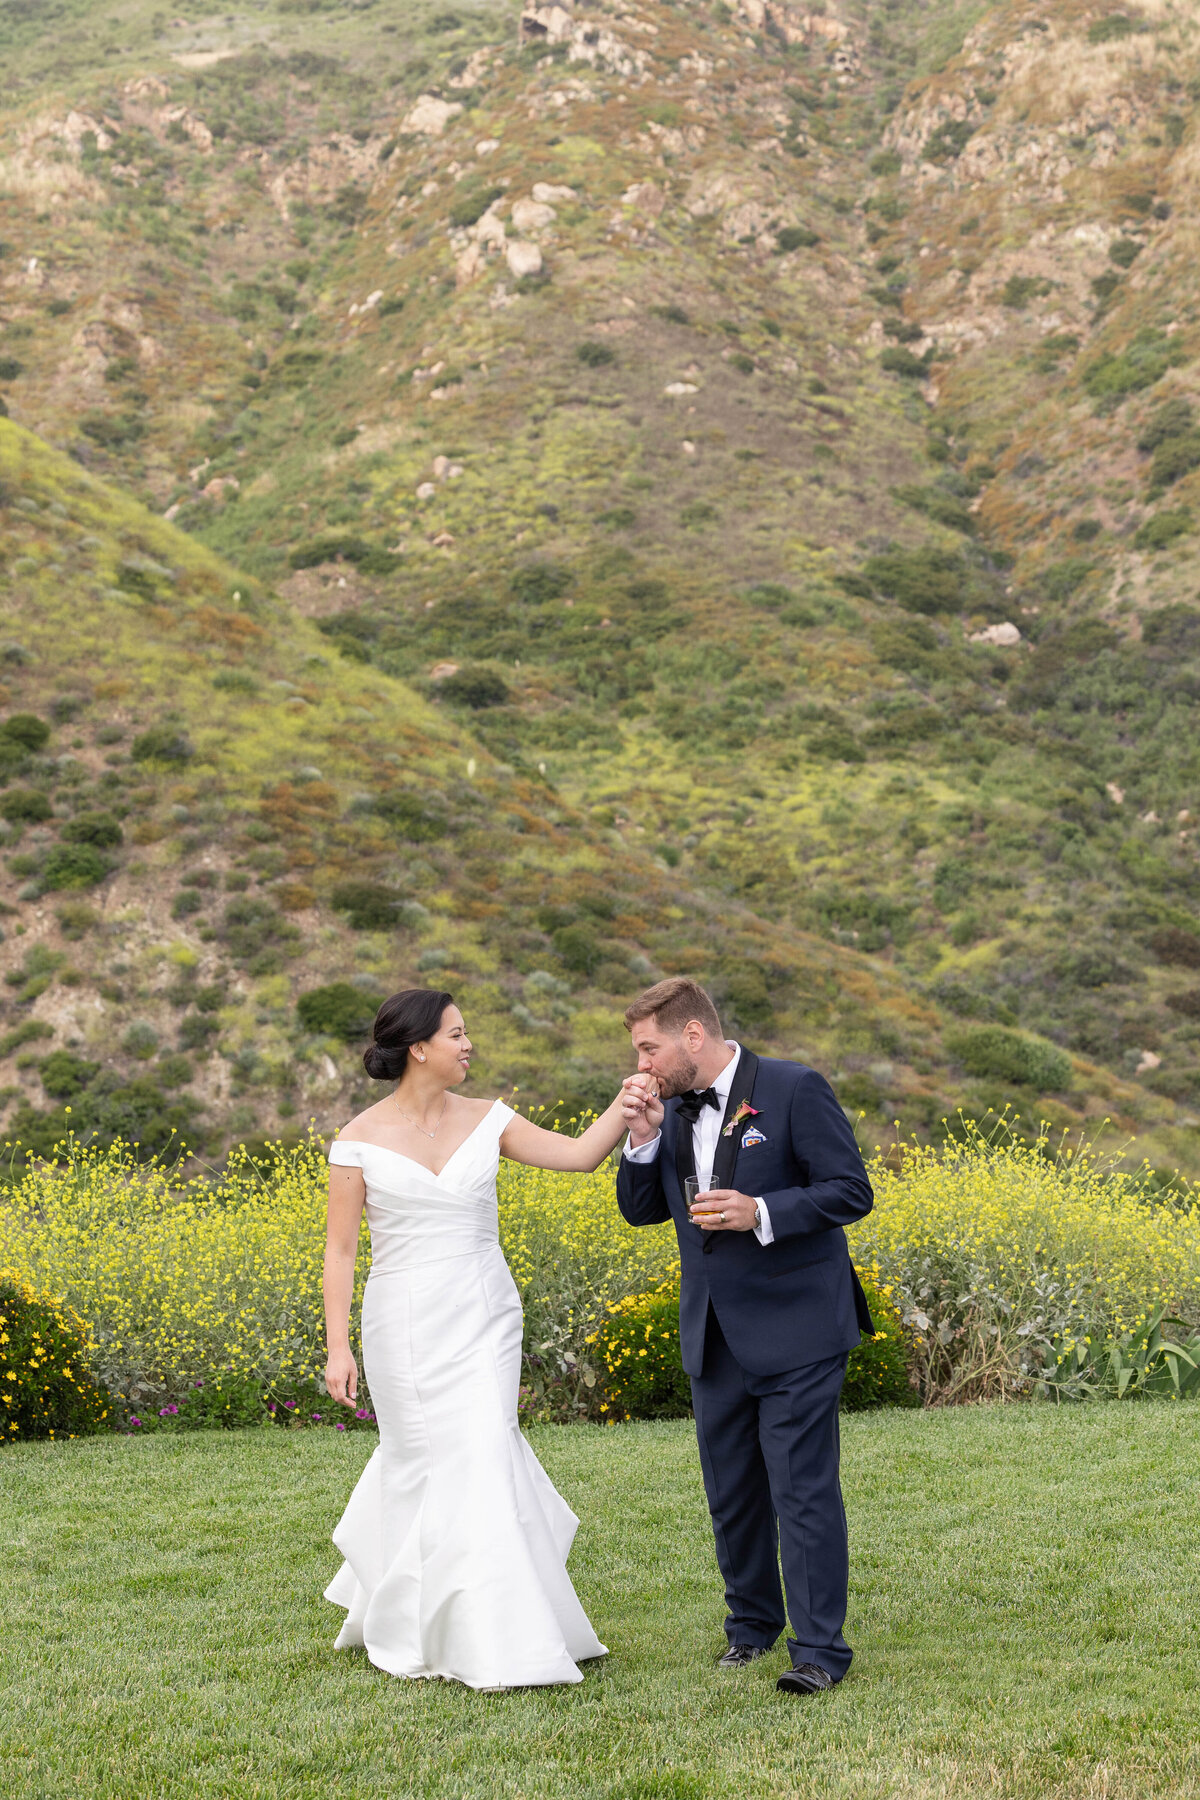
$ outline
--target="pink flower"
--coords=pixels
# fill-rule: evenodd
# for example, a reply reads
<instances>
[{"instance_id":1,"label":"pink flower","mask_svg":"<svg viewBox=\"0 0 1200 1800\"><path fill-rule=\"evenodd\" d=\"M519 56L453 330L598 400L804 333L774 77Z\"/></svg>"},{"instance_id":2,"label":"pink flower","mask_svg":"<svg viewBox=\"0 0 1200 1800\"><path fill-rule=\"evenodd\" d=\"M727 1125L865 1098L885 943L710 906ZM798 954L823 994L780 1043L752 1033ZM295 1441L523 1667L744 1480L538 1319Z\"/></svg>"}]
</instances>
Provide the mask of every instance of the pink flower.
<instances>
[{"instance_id":1,"label":"pink flower","mask_svg":"<svg viewBox=\"0 0 1200 1800\"><path fill-rule=\"evenodd\" d=\"M338 1421L336 1424L336 1429L343 1432L346 1428L344 1422Z\"/></svg>"}]
</instances>

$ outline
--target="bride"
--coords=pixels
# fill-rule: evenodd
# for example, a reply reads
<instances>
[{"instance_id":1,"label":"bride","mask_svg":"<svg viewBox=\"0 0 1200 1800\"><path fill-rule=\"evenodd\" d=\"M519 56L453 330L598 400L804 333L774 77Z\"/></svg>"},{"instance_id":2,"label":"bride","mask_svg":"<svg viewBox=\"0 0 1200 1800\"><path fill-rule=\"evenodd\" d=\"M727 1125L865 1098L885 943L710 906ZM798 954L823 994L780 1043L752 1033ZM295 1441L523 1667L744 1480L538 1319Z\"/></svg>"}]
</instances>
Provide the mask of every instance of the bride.
<instances>
[{"instance_id":1,"label":"bride","mask_svg":"<svg viewBox=\"0 0 1200 1800\"><path fill-rule=\"evenodd\" d=\"M461 1097L452 1091L467 1078L472 1045L450 993L411 988L391 996L379 1009L363 1063L370 1077L395 1083L393 1092L349 1122L332 1146L324 1288L328 1352L326 1381L331 1397L353 1408L359 1377L347 1330L363 1206L371 1232L372 1262L362 1307L362 1355L381 1437L333 1537L345 1560L325 1596L348 1611L336 1645L365 1647L372 1664L398 1677L450 1677L478 1690L580 1682L579 1661L606 1655L575 1594L564 1565L578 1522L549 1480L517 1425L523 1315L517 1290L499 1247L496 1184L499 1155L549 1170L593 1171L624 1135L619 1098L578 1138L546 1131L501 1103Z\"/></svg>"}]
</instances>

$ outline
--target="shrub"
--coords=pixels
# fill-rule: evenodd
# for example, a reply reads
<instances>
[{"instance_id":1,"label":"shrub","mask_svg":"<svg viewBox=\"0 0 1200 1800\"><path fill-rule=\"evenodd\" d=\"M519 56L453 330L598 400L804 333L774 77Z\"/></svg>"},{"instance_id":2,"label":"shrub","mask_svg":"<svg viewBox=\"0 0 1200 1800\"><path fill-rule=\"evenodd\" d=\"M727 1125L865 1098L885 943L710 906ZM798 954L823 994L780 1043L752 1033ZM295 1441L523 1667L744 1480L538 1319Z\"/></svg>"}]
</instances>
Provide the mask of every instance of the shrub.
<instances>
[{"instance_id":1,"label":"shrub","mask_svg":"<svg viewBox=\"0 0 1200 1800\"><path fill-rule=\"evenodd\" d=\"M109 865L96 849L86 844L56 846L51 850L42 866L40 878L42 887L48 891L80 890L94 886L109 873Z\"/></svg>"},{"instance_id":2,"label":"shrub","mask_svg":"<svg viewBox=\"0 0 1200 1800\"><path fill-rule=\"evenodd\" d=\"M923 152L926 159L936 163L943 163L956 159L976 130L976 125L967 120L948 120L939 126L926 141Z\"/></svg>"},{"instance_id":3,"label":"shrub","mask_svg":"<svg viewBox=\"0 0 1200 1800\"><path fill-rule=\"evenodd\" d=\"M373 995L347 982L336 982L304 992L297 1000L297 1013L301 1023L308 1032L350 1041L368 1037L382 995Z\"/></svg>"},{"instance_id":4,"label":"shrub","mask_svg":"<svg viewBox=\"0 0 1200 1800\"><path fill-rule=\"evenodd\" d=\"M872 587L908 611L930 615L960 610L966 599L967 571L960 557L931 545L910 551L900 550L885 552L869 557L863 567L864 576Z\"/></svg>"},{"instance_id":5,"label":"shrub","mask_svg":"<svg viewBox=\"0 0 1200 1800\"><path fill-rule=\"evenodd\" d=\"M396 559L380 546L371 544L358 535L345 533L328 533L318 538L301 543L289 556L289 565L296 569L304 569L339 560L350 562L363 569L365 573L389 573L396 567Z\"/></svg>"},{"instance_id":6,"label":"shrub","mask_svg":"<svg viewBox=\"0 0 1200 1800\"><path fill-rule=\"evenodd\" d=\"M181 919L189 917L202 910L205 903L205 896L195 888L184 887L177 892L172 903L171 913L172 919Z\"/></svg>"},{"instance_id":7,"label":"shrub","mask_svg":"<svg viewBox=\"0 0 1200 1800\"><path fill-rule=\"evenodd\" d=\"M300 934L296 927L287 922L274 905L262 899L247 897L230 901L225 908L221 929L221 934L232 958L257 976L276 972L300 944Z\"/></svg>"},{"instance_id":8,"label":"shrub","mask_svg":"<svg viewBox=\"0 0 1200 1800\"><path fill-rule=\"evenodd\" d=\"M78 1057L67 1050L54 1051L42 1061L39 1071L44 1089L50 1097L62 1100L73 1100L93 1079L99 1071L100 1064Z\"/></svg>"},{"instance_id":9,"label":"shrub","mask_svg":"<svg viewBox=\"0 0 1200 1800\"><path fill-rule=\"evenodd\" d=\"M403 898L393 889L381 884L360 880L337 884L331 892L330 901L334 909L347 913L347 921L352 929L384 931L394 929L398 922L399 909L403 904Z\"/></svg>"},{"instance_id":10,"label":"shrub","mask_svg":"<svg viewBox=\"0 0 1200 1800\"><path fill-rule=\"evenodd\" d=\"M189 1013L181 1023L178 1040L181 1050L188 1050L208 1052L209 1039L219 1034L219 1023L215 1020L198 1013Z\"/></svg>"},{"instance_id":11,"label":"shrub","mask_svg":"<svg viewBox=\"0 0 1200 1800\"><path fill-rule=\"evenodd\" d=\"M1138 1329L1165 1303L1194 1331L1200 1323L1200 1209L1193 1191L1171 1206L1155 1200L1156 1182L1148 1168L1131 1173L1099 1158L1086 1142L1051 1144L1045 1132L1024 1143L1002 1119L986 1134L972 1120L959 1120L952 1140L937 1148L907 1143L878 1154L868 1167L876 1198L873 1211L848 1231L856 1263L870 1262L899 1308L925 1400L944 1401L1061 1392L1047 1380L1081 1343L1097 1353Z\"/></svg>"},{"instance_id":12,"label":"shrub","mask_svg":"<svg viewBox=\"0 0 1200 1800\"><path fill-rule=\"evenodd\" d=\"M498 672L480 667L466 666L441 681L438 690L443 697L453 703L467 706L474 711L506 704L511 697L507 684Z\"/></svg>"},{"instance_id":13,"label":"shrub","mask_svg":"<svg viewBox=\"0 0 1200 1800\"><path fill-rule=\"evenodd\" d=\"M152 727L134 738L130 753L135 762L185 763L194 755L194 750L185 732L177 727L164 724Z\"/></svg>"},{"instance_id":14,"label":"shrub","mask_svg":"<svg viewBox=\"0 0 1200 1800\"><path fill-rule=\"evenodd\" d=\"M902 167L902 159L899 153L893 150L886 150L876 154L869 163L870 172L877 176L884 177L899 173Z\"/></svg>"},{"instance_id":15,"label":"shrub","mask_svg":"<svg viewBox=\"0 0 1200 1800\"><path fill-rule=\"evenodd\" d=\"M891 345L884 348L880 358L881 369L909 378L922 379L929 373L929 355L918 357L902 345Z\"/></svg>"},{"instance_id":16,"label":"shrub","mask_svg":"<svg viewBox=\"0 0 1200 1800\"><path fill-rule=\"evenodd\" d=\"M118 846L124 841L121 825L111 813L101 812L88 812L79 815L65 824L60 833L63 840L71 843L90 845L98 849Z\"/></svg>"},{"instance_id":17,"label":"shrub","mask_svg":"<svg viewBox=\"0 0 1200 1800\"><path fill-rule=\"evenodd\" d=\"M1149 474L1149 485L1152 493L1159 492L1172 485L1200 464L1200 433L1192 432L1184 436L1166 437L1157 444L1153 452Z\"/></svg>"},{"instance_id":18,"label":"shrub","mask_svg":"<svg viewBox=\"0 0 1200 1800\"><path fill-rule=\"evenodd\" d=\"M30 752L37 752L43 749L51 737L51 728L48 723L35 715L24 713L12 714L0 727L0 735Z\"/></svg>"},{"instance_id":19,"label":"shrub","mask_svg":"<svg viewBox=\"0 0 1200 1800\"><path fill-rule=\"evenodd\" d=\"M802 248L812 248L820 242L819 234L806 226L795 225L783 227L776 233L776 252L783 254L790 253Z\"/></svg>"},{"instance_id":20,"label":"shrub","mask_svg":"<svg viewBox=\"0 0 1200 1800\"><path fill-rule=\"evenodd\" d=\"M883 1406L913 1406L919 1404L920 1396L910 1376L908 1349L899 1311L887 1290L869 1273L859 1270L875 1329L874 1335L866 1337L850 1354L840 1402L842 1411L858 1411Z\"/></svg>"},{"instance_id":21,"label":"shrub","mask_svg":"<svg viewBox=\"0 0 1200 1800\"><path fill-rule=\"evenodd\" d=\"M690 1381L683 1369L679 1337L679 1282L676 1275L649 1292L631 1295L612 1306L599 1329L586 1340L600 1367L605 1396L599 1410L606 1419L627 1420L689 1416L691 1409ZM904 1334L897 1308L868 1276L863 1283L877 1331L850 1354L841 1400L842 1410L854 1411L887 1405L919 1405L919 1396L909 1378Z\"/></svg>"},{"instance_id":22,"label":"shrub","mask_svg":"<svg viewBox=\"0 0 1200 1800\"><path fill-rule=\"evenodd\" d=\"M82 1319L71 1309L38 1293L16 1274L0 1273L0 1440L73 1438L102 1431L112 1422L111 1402L90 1373L88 1331Z\"/></svg>"},{"instance_id":23,"label":"shrub","mask_svg":"<svg viewBox=\"0 0 1200 1800\"><path fill-rule=\"evenodd\" d=\"M700 499L687 502L682 508L679 515L680 523L686 528L694 528L714 522L717 518L717 510L710 502Z\"/></svg>"},{"instance_id":24,"label":"shrub","mask_svg":"<svg viewBox=\"0 0 1200 1800\"><path fill-rule=\"evenodd\" d=\"M1186 350L1152 327L1139 332L1129 347L1122 353L1104 352L1092 361L1083 372L1083 383L1086 391L1102 410L1119 403L1126 395L1153 385L1174 365L1186 357Z\"/></svg>"},{"instance_id":25,"label":"shrub","mask_svg":"<svg viewBox=\"0 0 1200 1800\"><path fill-rule=\"evenodd\" d=\"M517 569L510 581L510 589L515 599L528 605L541 605L557 599L571 587L573 579L572 572L562 565L541 561L528 563Z\"/></svg>"},{"instance_id":26,"label":"shrub","mask_svg":"<svg viewBox=\"0 0 1200 1800\"><path fill-rule=\"evenodd\" d=\"M412 842L433 841L446 835L449 829L448 821L415 793L401 790L379 796L374 805L374 811L394 826L402 837Z\"/></svg>"},{"instance_id":27,"label":"shrub","mask_svg":"<svg viewBox=\"0 0 1200 1800\"><path fill-rule=\"evenodd\" d=\"M1166 964L1200 969L1200 935L1177 927L1166 927L1155 932L1150 939L1150 946L1157 959Z\"/></svg>"},{"instance_id":28,"label":"shrub","mask_svg":"<svg viewBox=\"0 0 1200 1800\"><path fill-rule=\"evenodd\" d=\"M1152 453L1165 440L1188 435L1194 424L1194 411L1191 401L1182 395L1176 395L1162 403L1155 411L1137 441L1138 450L1147 454Z\"/></svg>"},{"instance_id":29,"label":"shrub","mask_svg":"<svg viewBox=\"0 0 1200 1800\"><path fill-rule=\"evenodd\" d=\"M601 1327L586 1340L602 1368L605 1399L600 1405L600 1413L609 1418L625 1420L688 1416L691 1410L690 1382L682 1367L679 1337L679 1286L674 1278L648 1293L633 1294L614 1304Z\"/></svg>"},{"instance_id":30,"label":"shrub","mask_svg":"<svg viewBox=\"0 0 1200 1800\"><path fill-rule=\"evenodd\" d=\"M21 1046L29 1042L54 1036L53 1027L43 1020L26 1020L0 1036L0 1057L8 1056Z\"/></svg>"},{"instance_id":31,"label":"shrub","mask_svg":"<svg viewBox=\"0 0 1200 1800\"><path fill-rule=\"evenodd\" d=\"M1200 1019L1200 987L1170 995L1166 999L1167 1007L1185 1017L1191 1019Z\"/></svg>"},{"instance_id":32,"label":"shrub","mask_svg":"<svg viewBox=\"0 0 1200 1800\"><path fill-rule=\"evenodd\" d=\"M582 924L570 924L553 931L551 935L551 941L556 952L568 969L586 976L594 973L602 959L603 949L593 930Z\"/></svg>"},{"instance_id":33,"label":"shrub","mask_svg":"<svg viewBox=\"0 0 1200 1800\"><path fill-rule=\"evenodd\" d=\"M161 1085L168 1091L188 1084L194 1079L195 1073L194 1066L187 1056L172 1052L163 1055L157 1063L155 1073Z\"/></svg>"},{"instance_id":34,"label":"shrub","mask_svg":"<svg viewBox=\"0 0 1200 1800\"><path fill-rule=\"evenodd\" d=\"M1135 532L1133 542L1137 550L1157 551L1167 547L1194 529L1194 522L1190 513L1185 508L1165 511L1146 521Z\"/></svg>"},{"instance_id":35,"label":"shrub","mask_svg":"<svg viewBox=\"0 0 1200 1800\"><path fill-rule=\"evenodd\" d=\"M1065 1053L1044 1040L1024 1035L997 1025L983 1025L947 1034L945 1041L948 1053L972 1076L996 1079L1035 1089L1040 1092L1064 1090L1071 1080L1071 1063Z\"/></svg>"},{"instance_id":36,"label":"shrub","mask_svg":"<svg viewBox=\"0 0 1200 1800\"><path fill-rule=\"evenodd\" d=\"M1120 12L1113 12L1092 21L1088 29L1087 40L1092 46L1120 40L1145 31L1147 27L1144 21L1136 16Z\"/></svg>"},{"instance_id":37,"label":"shrub","mask_svg":"<svg viewBox=\"0 0 1200 1800\"><path fill-rule=\"evenodd\" d=\"M1020 310L1027 306L1031 299L1045 296L1050 290L1050 284L1045 278L1015 275L1008 277L1000 296L1001 302L1006 308Z\"/></svg>"},{"instance_id":38,"label":"shrub","mask_svg":"<svg viewBox=\"0 0 1200 1800\"><path fill-rule=\"evenodd\" d=\"M587 339L576 347L576 357L584 365L590 367L599 367L609 365L615 362L615 353L609 345Z\"/></svg>"},{"instance_id":39,"label":"shrub","mask_svg":"<svg viewBox=\"0 0 1200 1800\"><path fill-rule=\"evenodd\" d=\"M39 790L25 789L11 789L0 796L0 813L11 823L41 822L53 817L53 808L48 796Z\"/></svg>"},{"instance_id":40,"label":"shrub","mask_svg":"<svg viewBox=\"0 0 1200 1800\"><path fill-rule=\"evenodd\" d=\"M1110 259L1122 268L1129 268L1140 253L1143 246L1134 239L1123 237L1113 241L1109 248Z\"/></svg>"},{"instance_id":41,"label":"shrub","mask_svg":"<svg viewBox=\"0 0 1200 1800\"><path fill-rule=\"evenodd\" d=\"M158 1047L159 1041L158 1032L146 1021L135 1021L127 1029L121 1041L121 1046L125 1053L140 1061L144 1061L153 1056Z\"/></svg>"},{"instance_id":42,"label":"shrub","mask_svg":"<svg viewBox=\"0 0 1200 1800\"><path fill-rule=\"evenodd\" d=\"M503 197L505 190L500 186L492 186L470 188L458 198L451 208L449 216L450 222L455 228L464 229L475 224L495 201Z\"/></svg>"},{"instance_id":43,"label":"shrub","mask_svg":"<svg viewBox=\"0 0 1200 1800\"><path fill-rule=\"evenodd\" d=\"M1200 611L1180 603L1159 608L1143 616L1142 643L1161 651L1186 657L1200 653Z\"/></svg>"},{"instance_id":44,"label":"shrub","mask_svg":"<svg viewBox=\"0 0 1200 1800\"><path fill-rule=\"evenodd\" d=\"M15 380L24 372L24 366L18 358L10 355L1 355L0 360L0 380Z\"/></svg>"}]
</instances>

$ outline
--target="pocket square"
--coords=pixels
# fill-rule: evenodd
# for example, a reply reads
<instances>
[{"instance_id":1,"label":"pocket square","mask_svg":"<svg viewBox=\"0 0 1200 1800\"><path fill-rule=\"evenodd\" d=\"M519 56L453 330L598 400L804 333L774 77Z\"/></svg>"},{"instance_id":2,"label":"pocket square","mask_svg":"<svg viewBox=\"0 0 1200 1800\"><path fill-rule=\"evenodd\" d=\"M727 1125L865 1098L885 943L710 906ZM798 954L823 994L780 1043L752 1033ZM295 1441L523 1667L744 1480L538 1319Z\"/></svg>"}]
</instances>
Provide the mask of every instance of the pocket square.
<instances>
[{"instance_id":1,"label":"pocket square","mask_svg":"<svg viewBox=\"0 0 1200 1800\"><path fill-rule=\"evenodd\" d=\"M744 1133L741 1139L741 1148L746 1149L752 1148L767 1141L765 1134L756 1127L753 1126Z\"/></svg>"}]
</instances>

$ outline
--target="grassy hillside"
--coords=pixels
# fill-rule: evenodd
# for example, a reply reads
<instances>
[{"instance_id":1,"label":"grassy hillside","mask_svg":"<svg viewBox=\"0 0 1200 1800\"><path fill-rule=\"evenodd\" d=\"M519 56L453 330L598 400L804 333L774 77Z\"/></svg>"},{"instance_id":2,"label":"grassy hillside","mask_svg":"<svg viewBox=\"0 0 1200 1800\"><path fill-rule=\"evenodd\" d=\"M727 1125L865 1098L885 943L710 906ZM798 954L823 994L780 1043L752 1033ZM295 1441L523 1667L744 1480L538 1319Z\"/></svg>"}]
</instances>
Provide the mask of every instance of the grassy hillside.
<instances>
[{"instance_id":1,"label":"grassy hillside","mask_svg":"<svg viewBox=\"0 0 1200 1800\"><path fill-rule=\"evenodd\" d=\"M659 860L496 757L447 709L334 648L279 598L11 422L0 422L0 558L8 583L3 664L4 955L8 993L0 1050L8 1066L9 1137L44 1151L70 1125L162 1144L172 1128L213 1151L229 1136L296 1130L311 1115L328 1131L364 1098L355 1050L379 996L405 980L446 983L460 996L481 1050L473 1078L484 1092L513 1084L568 1111L606 1097L629 1055L620 1024L620 998L664 969L695 965L715 984L733 1024L759 1041L803 1041L828 1061L840 1040L872 1048L937 1025L885 970L871 972L854 956L686 890ZM916 1085L928 1098L947 1090L946 1069L926 1055Z\"/></svg>"},{"instance_id":2,"label":"grassy hillside","mask_svg":"<svg viewBox=\"0 0 1200 1800\"><path fill-rule=\"evenodd\" d=\"M554 876L528 879L489 815L485 843L458 839L435 876L454 903L493 907L476 934L507 1048L494 1073L588 1094L611 1045L593 1019L648 968L692 968L717 985L740 1029L818 1057L876 1132L895 1111L933 1129L949 1100L1042 1102L1064 1123L1116 1112L1161 1161L1194 1167L1200 1088L1194 721L1200 641L1190 559L1194 286L1189 259L1193 43L1171 9L843 4L815 17L787 4L581 8L564 42L518 32L515 8L295 7L279 0L210 20L126 5L103 31L67 6L51 49L8 8L14 92L4 112L0 370L11 415L223 557L291 641L326 659L325 690L382 693L493 769L559 842ZM319 841L312 931L326 932L334 875ZM378 936L375 967L412 968L416 944ZM424 893L382 849L370 879ZM590 906L625 882L631 894L602 929ZM336 926L328 966L367 941Z\"/></svg>"}]
</instances>

